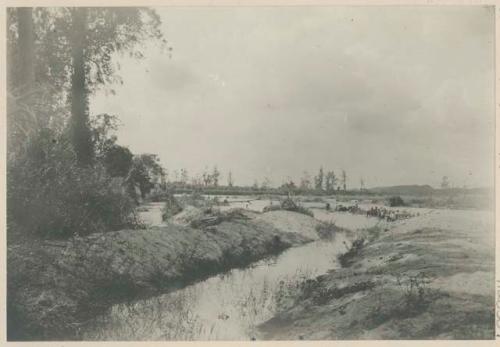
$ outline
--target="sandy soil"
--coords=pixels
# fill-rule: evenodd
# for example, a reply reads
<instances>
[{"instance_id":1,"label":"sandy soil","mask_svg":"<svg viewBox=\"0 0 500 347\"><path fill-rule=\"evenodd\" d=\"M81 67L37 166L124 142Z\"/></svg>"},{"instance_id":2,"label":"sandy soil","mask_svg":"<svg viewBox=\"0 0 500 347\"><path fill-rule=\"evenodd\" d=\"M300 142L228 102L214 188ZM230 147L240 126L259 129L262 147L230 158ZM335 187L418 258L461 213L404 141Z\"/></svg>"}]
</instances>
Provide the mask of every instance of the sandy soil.
<instances>
[{"instance_id":1,"label":"sandy soil","mask_svg":"<svg viewBox=\"0 0 500 347\"><path fill-rule=\"evenodd\" d=\"M392 227L374 227L359 234L366 238L365 245L352 258L350 263L343 268L319 277L314 281L291 293L275 317L260 326L261 339L492 339L494 335L494 244L493 213L482 211L437 210L429 211L421 216L394 223Z\"/></svg>"},{"instance_id":2,"label":"sandy soil","mask_svg":"<svg viewBox=\"0 0 500 347\"><path fill-rule=\"evenodd\" d=\"M315 240L318 239L318 235L315 229L319 222L316 220L306 215L289 211L279 210L256 215L256 220L262 221L271 224L276 228L284 232L294 231L307 238Z\"/></svg>"}]
</instances>

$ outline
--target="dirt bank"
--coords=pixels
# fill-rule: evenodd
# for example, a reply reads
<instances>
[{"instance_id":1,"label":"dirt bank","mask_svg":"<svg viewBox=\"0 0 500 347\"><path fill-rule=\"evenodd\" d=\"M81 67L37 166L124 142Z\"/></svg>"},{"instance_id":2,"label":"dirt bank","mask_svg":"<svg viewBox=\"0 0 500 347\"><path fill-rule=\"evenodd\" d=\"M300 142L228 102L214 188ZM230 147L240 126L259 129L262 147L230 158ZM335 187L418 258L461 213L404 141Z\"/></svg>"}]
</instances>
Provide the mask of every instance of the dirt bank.
<instances>
[{"instance_id":1,"label":"dirt bank","mask_svg":"<svg viewBox=\"0 0 500 347\"><path fill-rule=\"evenodd\" d=\"M273 318L260 326L261 339L488 339L494 338L494 237L492 213L475 211L451 211L439 210L403 222L396 222L392 228L372 228L363 232L364 242L344 259L345 267L301 284L300 289L283 288L280 312Z\"/></svg>"},{"instance_id":2,"label":"dirt bank","mask_svg":"<svg viewBox=\"0 0 500 347\"><path fill-rule=\"evenodd\" d=\"M313 240L316 221L310 217L298 213L278 211L269 213L264 217L257 214L250 214L204 228L194 228L172 224L141 230L127 230L94 235L65 242L48 242L27 246L26 243L8 246L8 267L9 339L78 339L78 328L113 304L170 291L219 272L245 265L269 255L278 253L286 248Z\"/></svg>"}]
</instances>

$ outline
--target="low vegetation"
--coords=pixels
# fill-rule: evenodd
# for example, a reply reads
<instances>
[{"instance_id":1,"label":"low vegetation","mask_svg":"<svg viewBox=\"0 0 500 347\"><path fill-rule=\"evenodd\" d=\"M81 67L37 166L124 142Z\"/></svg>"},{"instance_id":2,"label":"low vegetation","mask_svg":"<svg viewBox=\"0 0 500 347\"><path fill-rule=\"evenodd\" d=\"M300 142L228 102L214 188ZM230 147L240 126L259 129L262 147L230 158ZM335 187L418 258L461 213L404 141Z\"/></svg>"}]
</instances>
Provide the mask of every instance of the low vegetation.
<instances>
[{"instance_id":1,"label":"low vegetation","mask_svg":"<svg viewBox=\"0 0 500 347\"><path fill-rule=\"evenodd\" d=\"M390 229L377 227L359 231L360 237L354 240L345 253L339 256L340 267L303 285L293 296L302 298L295 300L288 298L281 311L260 326L261 339L316 339L322 340L339 339L490 339L494 338L494 246L491 241L493 225L483 224L487 212L446 210L418 216L419 220L395 225ZM433 228L420 228L424 224L436 226Z\"/></svg>"},{"instance_id":2,"label":"low vegetation","mask_svg":"<svg viewBox=\"0 0 500 347\"><path fill-rule=\"evenodd\" d=\"M355 239L345 253L340 254L337 258L342 267L347 267L351 265L356 258L357 257L358 257L362 250L365 244L365 240L364 236L359 238Z\"/></svg>"},{"instance_id":3,"label":"low vegetation","mask_svg":"<svg viewBox=\"0 0 500 347\"><path fill-rule=\"evenodd\" d=\"M111 177L104 166L98 163L92 168L81 167L77 165L76 157L69 144L62 139L53 142L48 132L35 137L30 140L25 151L9 162L7 169L7 215L9 223L9 231L20 232L43 238L65 238L75 235L87 235L91 233L116 230L133 227L136 221L134 210L136 206L132 198L124 189L122 179Z\"/></svg>"},{"instance_id":4,"label":"low vegetation","mask_svg":"<svg viewBox=\"0 0 500 347\"><path fill-rule=\"evenodd\" d=\"M118 303L171 291L235 267L246 266L252 262L278 253L289 247L312 241L299 231L293 232L270 222L249 218L238 209L214 215L218 218L215 223L202 224L202 219L197 228L188 227L171 224L141 231L129 230L94 234L61 242L52 246L44 244L42 249L47 259L30 254L30 248L9 250L10 266L19 266L22 271L9 271L9 326L11 337L19 339L78 339L78 327L102 313L112 305ZM299 219L304 216L296 215Z\"/></svg>"},{"instance_id":5,"label":"low vegetation","mask_svg":"<svg viewBox=\"0 0 500 347\"><path fill-rule=\"evenodd\" d=\"M164 221L179 213L183 210L183 208L177 198L176 198L171 194L166 197L163 209L162 210L162 220Z\"/></svg>"},{"instance_id":6,"label":"low vegetation","mask_svg":"<svg viewBox=\"0 0 500 347\"><path fill-rule=\"evenodd\" d=\"M310 209L306 208L295 201L292 198L288 197L284 199L279 203L280 204L265 206L263 210L265 212L280 210L284 210L301 213L307 215L314 218L314 214Z\"/></svg>"},{"instance_id":7,"label":"low vegetation","mask_svg":"<svg viewBox=\"0 0 500 347\"><path fill-rule=\"evenodd\" d=\"M328 239L332 238L339 232L345 231L345 229L341 228L336 225L334 221L330 221L326 222L322 222L317 225L315 229L319 236L323 239Z\"/></svg>"},{"instance_id":8,"label":"low vegetation","mask_svg":"<svg viewBox=\"0 0 500 347\"><path fill-rule=\"evenodd\" d=\"M406 205L403 199L399 196L393 196L389 198L388 201L390 207L395 207L404 206Z\"/></svg>"}]
</instances>

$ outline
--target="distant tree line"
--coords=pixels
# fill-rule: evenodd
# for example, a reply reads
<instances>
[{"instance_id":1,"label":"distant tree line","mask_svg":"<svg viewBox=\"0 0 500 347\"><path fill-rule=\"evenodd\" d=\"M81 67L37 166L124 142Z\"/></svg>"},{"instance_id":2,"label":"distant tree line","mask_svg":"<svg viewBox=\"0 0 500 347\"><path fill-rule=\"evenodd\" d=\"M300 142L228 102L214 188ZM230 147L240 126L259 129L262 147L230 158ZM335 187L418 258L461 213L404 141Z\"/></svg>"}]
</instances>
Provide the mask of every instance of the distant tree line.
<instances>
[{"instance_id":1,"label":"distant tree line","mask_svg":"<svg viewBox=\"0 0 500 347\"><path fill-rule=\"evenodd\" d=\"M345 170L342 170L339 178L333 170L324 171L323 167L320 167L317 175L312 178L308 172L304 171L299 184L297 185L293 180L289 179L281 185L281 188L293 191L299 191L306 192L313 191L319 193L324 193L331 194L337 192L347 192L347 175Z\"/></svg>"},{"instance_id":2,"label":"distant tree line","mask_svg":"<svg viewBox=\"0 0 500 347\"><path fill-rule=\"evenodd\" d=\"M345 170L340 170L340 174L338 177L333 170L325 171L321 166L317 175L312 178L310 174L305 170L298 184L294 180L289 177L284 180L281 185L273 187L271 179L265 175L261 182L255 180L253 184L249 186L236 186L233 172L229 170L226 176L226 182L221 184L221 180L222 174L215 164L211 171L207 167L200 173L190 177L187 169L183 168L179 170L175 170L169 174L168 170L165 170L166 183L164 189L172 189L176 191L185 191L188 189L195 189L208 191L212 191L216 188L223 188L226 192L232 189L235 191L242 189L263 192L267 191L271 192L291 192L296 194L305 193L330 194L347 192L347 174Z\"/></svg>"}]
</instances>

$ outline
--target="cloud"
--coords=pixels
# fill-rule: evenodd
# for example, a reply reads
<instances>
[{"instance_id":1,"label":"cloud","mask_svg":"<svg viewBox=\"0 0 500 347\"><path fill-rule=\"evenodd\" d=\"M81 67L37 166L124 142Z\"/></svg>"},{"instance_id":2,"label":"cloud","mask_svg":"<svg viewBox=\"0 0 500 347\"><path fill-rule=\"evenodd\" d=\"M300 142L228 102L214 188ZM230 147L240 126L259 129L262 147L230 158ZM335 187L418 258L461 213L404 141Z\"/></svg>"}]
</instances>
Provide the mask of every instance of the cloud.
<instances>
[{"instance_id":1,"label":"cloud","mask_svg":"<svg viewBox=\"0 0 500 347\"><path fill-rule=\"evenodd\" d=\"M191 69L187 66L178 61L172 61L166 57L162 56L158 56L150 60L148 71L153 87L161 90L174 91L180 90L198 81Z\"/></svg>"},{"instance_id":2,"label":"cloud","mask_svg":"<svg viewBox=\"0 0 500 347\"><path fill-rule=\"evenodd\" d=\"M218 164L223 170L232 170L238 182L251 184L265 174L278 184L284 176L299 177L305 169L313 173L321 165L332 168L345 168L355 184L361 175L378 184L438 183L444 174L459 181L473 168L475 185L492 183L494 100L494 10L490 7L469 6L423 7L311 7L184 8L180 7L158 8L167 38L175 49L171 59L151 48L145 54L149 57L140 65L135 60L122 61L122 76L126 85L117 89L117 97L96 96L91 102L94 111L117 111L125 125L120 131L120 140L135 151L158 152L165 165L171 168L185 167L191 172L201 171L206 165Z\"/></svg>"}]
</instances>

